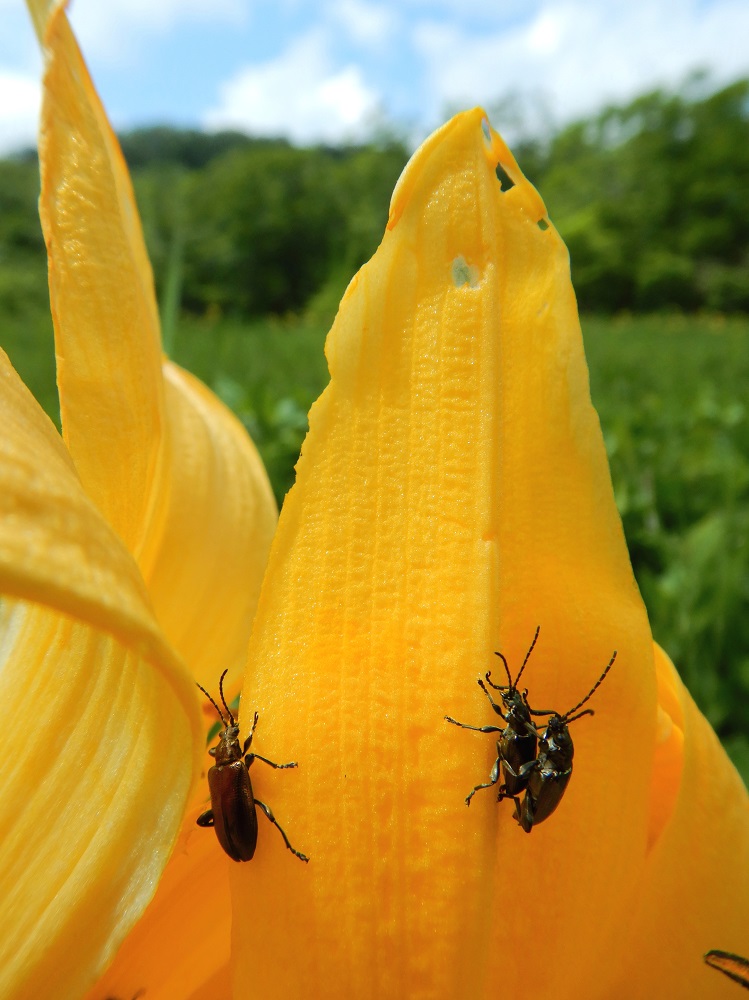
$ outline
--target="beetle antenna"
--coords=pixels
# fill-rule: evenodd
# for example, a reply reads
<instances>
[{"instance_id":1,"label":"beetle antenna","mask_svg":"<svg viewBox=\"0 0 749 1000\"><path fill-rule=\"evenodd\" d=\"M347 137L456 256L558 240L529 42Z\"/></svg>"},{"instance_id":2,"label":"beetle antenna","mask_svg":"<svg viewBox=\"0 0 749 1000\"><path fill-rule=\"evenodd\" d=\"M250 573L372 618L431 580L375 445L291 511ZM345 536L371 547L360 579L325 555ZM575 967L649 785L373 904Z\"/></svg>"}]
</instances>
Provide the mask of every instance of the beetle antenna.
<instances>
[{"instance_id":1,"label":"beetle antenna","mask_svg":"<svg viewBox=\"0 0 749 1000\"><path fill-rule=\"evenodd\" d=\"M615 650L607 666L601 676L588 694L576 706L565 713L564 717L567 721L571 721L570 717L589 700L604 680L615 661L617 656L617 651Z\"/></svg>"},{"instance_id":2,"label":"beetle antenna","mask_svg":"<svg viewBox=\"0 0 749 1000\"><path fill-rule=\"evenodd\" d=\"M504 667L508 680L508 684L511 690L513 686L512 680L507 662L505 656L500 652L495 652L495 655L499 657L503 663ZM492 684L493 687L500 689L499 686ZM487 673L490 674L491 670Z\"/></svg>"},{"instance_id":3,"label":"beetle antenna","mask_svg":"<svg viewBox=\"0 0 749 1000\"><path fill-rule=\"evenodd\" d=\"M235 724L235 720L229 707L225 699L223 688L223 682L225 677L228 672L228 668L225 669L220 678L219 684L219 688L222 701L225 708L229 716L232 726L236 725Z\"/></svg>"},{"instance_id":4,"label":"beetle antenna","mask_svg":"<svg viewBox=\"0 0 749 1000\"><path fill-rule=\"evenodd\" d=\"M222 712L218 705L206 689L201 686L197 681L195 685L199 688L212 704L216 710L219 715L224 726L226 727L227 725L226 721Z\"/></svg>"},{"instance_id":5,"label":"beetle antenna","mask_svg":"<svg viewBox=\"0 0 749 1000\"><path fill-rule=\"evenodd\" d=\"M540 624L536 630L533 640L523 662L523 663L513 685L511 681L511 685L517 689L518 683L528 661L537 641L540 631Z\"/></svg>"},{"instance_id":6,"label":"beetle antenna","mask_svg":"<svg viewBox=\"0 0 749 1000\"><path fill-rule=\"evenodd\" d=\"M565 716L566 723L569 724L573 722L586 715L595 715L595 711L591 709L587 709L571 717Z\"/></svg>"}]
</instances>

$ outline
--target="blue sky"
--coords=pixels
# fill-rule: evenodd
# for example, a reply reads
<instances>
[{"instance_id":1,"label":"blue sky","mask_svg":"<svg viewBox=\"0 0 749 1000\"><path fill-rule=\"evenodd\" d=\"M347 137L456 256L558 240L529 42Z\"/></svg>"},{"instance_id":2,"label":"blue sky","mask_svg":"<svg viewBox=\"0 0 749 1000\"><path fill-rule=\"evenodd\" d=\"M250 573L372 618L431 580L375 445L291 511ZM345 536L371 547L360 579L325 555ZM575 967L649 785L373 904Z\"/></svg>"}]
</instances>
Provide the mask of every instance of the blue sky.
<instances>
[{"instance_id":1,"label":"blue sky","mask_svg":"<svg viewBox=\"0 0 749 1000\"><path fill-rule=\"evenodd\" d=\"M162 122L209 128L232 127L263 135L285 135L298 143L363 138L381 122L390 122L415 142L444 120L449 111L478 104L493 106L511 93L535 111L536 124L563 122L614 100L624 100L651 86L677 84L692 68L706 68L716 84L749 74L749 1L737 0L264 0L73 0L69 13L100 93L117 129ZM0 153L35 139L40 59L22 0L0 0ZM494 114L494 125L511 133L512 122Z\"/></svg>"}]
</instances>

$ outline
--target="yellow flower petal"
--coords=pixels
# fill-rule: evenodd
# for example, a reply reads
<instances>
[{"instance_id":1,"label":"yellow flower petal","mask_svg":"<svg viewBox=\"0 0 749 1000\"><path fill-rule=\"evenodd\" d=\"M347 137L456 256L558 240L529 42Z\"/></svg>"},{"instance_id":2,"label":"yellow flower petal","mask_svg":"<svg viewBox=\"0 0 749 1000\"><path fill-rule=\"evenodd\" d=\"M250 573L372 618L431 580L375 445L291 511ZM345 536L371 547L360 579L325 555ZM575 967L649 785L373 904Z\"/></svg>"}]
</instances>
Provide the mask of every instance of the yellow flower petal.
<instances>
[{"instance_id":1,"label":"yellow flower petal","mask_svg":"<svg viewBox=\"0 0 749 1000\"><path fill-rule=\"evenodd\" d=\"M150 898L175 839L199 761L202 729L192 682L162 636L153 617L135 564L83 492L55 430L20 382L4 354L0 353L0 588L0 731L13 752L0 773L0 876L3 903L0 912L0 996L75 998L99 975Z\"/></svg>"},{"instance_id":2,"label":"yellow flower petal","mask_svg":"<svg viewBox=\"0 0 749 1000\"><path fill-rule=\"evenodd\" d=\"M16 374L4 352L0 351L0 475L0 592L38 601L112 632L124 642L135 646L168 663L175 661L152 616L143 583L131 557L85 495L58 434Z\"/></svg>"},{"instance_id":3,"label":"yellow flower petal","mask_svg":"<svg viewBox=\"0 0 749 1000\"><path fill-rule=\"evenodd\" d=\"M143 527L147 525L152 481L156 474L164 416L160 336L151 273L126 165L60 5L51 11L44 33L45 72L39 149L42 180L40 210L49 258L50 295L55 329L58 381L64 437L86 490L137 559Z\"/></svg>"},{"instance_id":4,"label":"yellow flower petal","mask_svg":"<svg viewBox=\"0 0 749 1000\"><path fill-rule=\"evenodd\" d=\"M50 261L50 291L54 315L63 433L84 486L138 561L163 629L199 679L212 684L224 667L238 667L246 647L277 514L267 475L247 434L226 408L198 382L167 362L162 370L161 344L150 270L126 166L60 5L51 14L44 33L46 68L40 147L42 180L41 211ZM45 4L31 4L37 22L45 16Z\"/></svg>"},{"instance_id":5,"label":"yellow flower petal","mask_svg":"<svg viewBox=\"0 0 749 1000\"><path fill-rule=\"evenodd\" d=\"M148 1000L227 1000L231 995L230 953L231 915L228 875L229 862L212 831L198 828L195 821L204 804L187 815L174 853L168 864L153 900L119 952L113 963L85 1000L100 1000L104 996L116 996L128 1000L140 989L145 989Z\"/></svg>"},{"instance_id":6,"label":"yellow flower petal","mask_svg":"<svg viewBox=\"0 0 749 1000\"><path fill-rule=\"evenodd\" d=\"M140 563L160 623L199 681L212 690L223 668L239 667L244 658L277 516L275 501L260 456L239 421L196 379L176 366L166 362L164 368L169 445L174 459L162 465L167 481L160 481L156 491L162 505L151 517L151 533L143 548Z\"/></svg>"},{"instance_id":7,"label":"yellow flower petal","mask_svg":"<svg viewBox=\"0 0 749 1000\"><path fill-rule=\"evenodd\" d=\"M619 992L611 992L613 997L651 996L654 983L660 984L662 994L677 997L735 998L736 987L703 964L703 955L718 943L721 949L741 954L747 950L749 919L749 799L741 778L728 760L716 736L695 705L665 653L656 646L656 663L661 683L679 703L674 725L683 731L683 762L675 788L662 773L660 791L674 802L672 815L662 834L647 857L622 948L626 963Z\"/></svg>"},{"instance_id":8,"label":"yellow flower petal","mask_svg":"<svg viewBox=\"0 0 749 1000\"><path fill-rule=\"evenodd\" d=\"M455 118L417 151L394 192L387 233L377 253L351 283L326 346L332 382L313 409L295 486L284 507L259 605L242 707L244 726L255 707L261 714L256 750L275 758L299 759L299 770L284 776L253 769L257 795L270 804L295 846L312 856L308 868L297 863L262 817L258 853L251 866L235 866L237 996L475 997L527 995L531 942L543 939L541 975L552 968L555 997L610 997L623 963L622 938L638 894L649 842L657 843L670 816L651 817L651 774L656 751L658 703L651 637L616 512L599 425L588 395L587 375L566 250L507 149L477 110ZM524 678L532 705L566 711L587 695L616 648L617 663L591 704L597 714L574 723L575 774L555 816L526 836L512 820L512 806L483 791L466 810L463 796L488 775L496 755L493 739L447 726L445 713L476 726L497 720L474 681L497 662L491 653L500 648L516 671L539 623L542 631ZM503 193L494 171L498 161L515 184Z\"/></svg>"}]
</instances>

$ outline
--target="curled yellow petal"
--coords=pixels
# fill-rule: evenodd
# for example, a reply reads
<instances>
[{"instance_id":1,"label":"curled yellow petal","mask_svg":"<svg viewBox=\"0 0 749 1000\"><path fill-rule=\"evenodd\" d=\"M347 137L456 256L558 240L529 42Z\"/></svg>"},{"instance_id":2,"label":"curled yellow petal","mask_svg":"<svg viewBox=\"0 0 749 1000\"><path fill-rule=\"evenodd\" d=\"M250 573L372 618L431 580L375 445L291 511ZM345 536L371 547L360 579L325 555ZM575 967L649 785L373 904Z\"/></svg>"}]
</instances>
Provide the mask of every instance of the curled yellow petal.
<instances>
[{"instance_id":1,"label":"curled yellow petal","mask_svg":"<svg viewBox=\"0 0 749 1000\"><path fill-rule=\"evenodd\" d=\"M45 70L39 147L42 182L40 210L48 253L50 294L54 322L62 424L65 440L86 490L131 551L138 555L143 525L147 524L152 480L156 474L163 423L160 334L151 273L126 165L72 34L62 4L50 11L44 33Z\"/></svg>"},{"instance_id":2,"label":"curled yellow petal","mask_svg":"<svg viewBox=\"0 0 749 1000\"><path fill-rule=\"evenodd\" d=\"M690 697L665 653L656 646L656 661L660 682L678 702L677 724L683 729L683 761L680 775L661 773L658 790L672 803L672 814L659 839L647 855L622 949L626 963L617 997L649 995L653 982L663 984L664 995L733 998L737 989L729 981L718 976L703 963L703 955L717 944L728 952L746 953L749 921L749 801L742 780L728 760L716 736Z\"/></svg>"},{"instance_id":3,"label":"curled yellow petal","mask_svg":"<svg viewBox=\"0 0 749 1000\"><path fill-rule=\"evenodd\" d=\"M153 900L105 974L85 1000L97 1000L110 995L129 999L140 989L151 1000L228 1000L231 994L230 964L231 914L228 875L229 862L212 831L198 828L195 821L204 805L187 813L176 848L165 870Z\"/></svg>"},{"instance_id":4,"label":"curled yellow petal","mask_svg":"<svg viewBox=\"0 0 749 1000\"><path fill-rule=\"evenodd\" d=\"M203 686L214 688L222 669L242 666L277 517L275 500L259 455L241 424L205 386L180 368L167 362L164 367L169 450L174 459L162 465L163 477L154 491L160 505L152 513L149 536L144 543L140 563L160 624Z\"/></svg>"},{"instance_id":5,"label":"curled yellow petal","mask_svg":"<svg viewBox=\"0 0 749 1000\"><path fill-rule=\"evenodd\" d=\"M199 763L202 729L192 682L158 629L135 564L84 493L55 430L23 387L4 354L0 354L0 589L0 728L13 751L0 775L0 881L0 994L4 997L79 997L102 971L149 900L173 844Z\"/></svg>"},{"instance_id":6,"label":"curled yellow petal","mask_svg":"<svg viewBox=\"0 0 749 1000\"><path fill-rule=\"evenodd\" d=\"M653 816L653 789L680 779L677 745L653 768L659 739L658 690L650 629L630 567L588 381L566 249L508 150L476 110L454 119L418 149L394 192L388 229L377 253L350 284L326 346L332 381L313 409L295 485L284 506L260 600L242 703L243 723L259 709L257 752L299 760L299 770L285 775L252 773L258 795L270 804L295 846L311 856L308 868L297 863L262 817L258 852L252 866L235 866L237 964L234 996L476 997L527 995L531 943L542 940L543 970L552 970L556 998L611 997L621 981L626 933L648 860L676 820L678 801ZM512 805L482 791L467 810L463 797L489 774L496 755L494 739L446 725L446 713L477 727L497 720L476 682L503 652L516 673L538 625L542 631L524 677L532 705L564 712L586 696L616 649L616 664L590 704L597 714L572 723L576 752L573 779L556 813L526 836L512 819ZM495 173L498 162L515 185L503 192Z\"/></svg>"},{"instance_id":7,"label":"curled yellow petal","mask_svg":"<svg viewBox=\"0 0 749 1000\"><path fill-rule=\"evenodd\" d=\"M224 406L198 382L163 360L150 270L128 173L116 140L92 84L61 5L48 12L46 3L30 3L36 22L44 22L45 79L40 144L42 182L41 213L48 250L63 433L86 490L137 559L163 630L203 683L212 683L224 667L238 667L246 647L277 514L267 475L246 432Z\"/></svg>"},{"instance_id":8,"label":"curled yellow petal","mask_svg":"<svg viewBox=\"0 0 749 1000\"><path fill-rule=\"evenodd\" d=\"M69 457L55 429L16 374L5 354L0 351L0 456L2 483L0 490L0 592L40 602L117 634L123 640L167 662L175 660L150 612L148 598L136 566L107 523L99 515L81 487Z\"/></svg>"}]
</instances>

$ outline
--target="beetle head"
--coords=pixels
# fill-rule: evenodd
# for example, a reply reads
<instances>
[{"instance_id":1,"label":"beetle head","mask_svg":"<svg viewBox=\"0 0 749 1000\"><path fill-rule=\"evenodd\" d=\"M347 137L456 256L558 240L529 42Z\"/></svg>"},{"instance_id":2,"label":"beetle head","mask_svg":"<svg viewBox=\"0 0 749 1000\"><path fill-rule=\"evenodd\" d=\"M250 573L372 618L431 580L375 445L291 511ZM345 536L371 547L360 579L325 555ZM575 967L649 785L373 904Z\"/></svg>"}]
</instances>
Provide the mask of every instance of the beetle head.
<instances>
[{"instance_id":1,"label":"beetle head","mask_svg":"<svg viewBox=\"0 0 749 1000\"><path fill-rule=\"evenodd\" d=\"M543 734L540 739L541 752L545 753L555 767L564 768L570 766L574 755L574 744L568 728L568 718L555 713L549 717Z\"/></svg>"},{"instance_id":2,"label":"beetle head","mask_svg":"<svg viewBox=\"0 0 749 1000\"><path fill-rule=\"evenodd\" d=\"M509 719L514 729L519 732L524 731L526 724L530 718L526 695L527 691L520 692L515 686L501 690L501 697L506 715Z\"/></svg>"},{"instance_id":3,"label":"beetle head","mask_svg":"<svg viewBox=\"0 0 749 1000\"><path fill-rule=\"evenodd\" d=\"M234 724L225 726L224 730L219 733L219 743L214 747L209 750L209 754L215 759L218 765L225 764L241 759L242 752L239 740L239 727L235 722Z\"/></svg>"},{"instance_id":4,"label":"beetle head","mask_svg":"<svg viewBox=\"0 0 749 1000\"><path fill-rule=\"evenodd\" d=\"M229 722L224 716L219 706L209 693L200 684L196 684L214 706L225 728L219 734L219 744L209 750L209 754L215 758L217 764L224 764L241 759L242 755L239 740L239 727L225 699L223 688L223 682L228 670L225 670L220 677L219 686L221 700L228 716Z\"/></svg>"}]
</instances>

